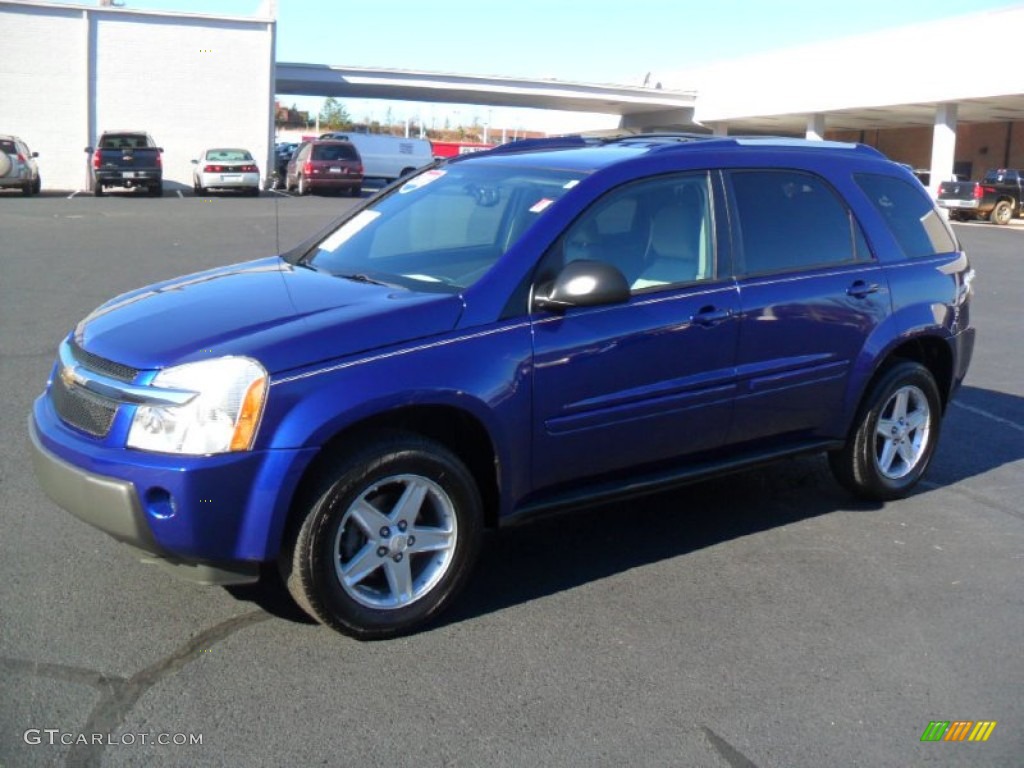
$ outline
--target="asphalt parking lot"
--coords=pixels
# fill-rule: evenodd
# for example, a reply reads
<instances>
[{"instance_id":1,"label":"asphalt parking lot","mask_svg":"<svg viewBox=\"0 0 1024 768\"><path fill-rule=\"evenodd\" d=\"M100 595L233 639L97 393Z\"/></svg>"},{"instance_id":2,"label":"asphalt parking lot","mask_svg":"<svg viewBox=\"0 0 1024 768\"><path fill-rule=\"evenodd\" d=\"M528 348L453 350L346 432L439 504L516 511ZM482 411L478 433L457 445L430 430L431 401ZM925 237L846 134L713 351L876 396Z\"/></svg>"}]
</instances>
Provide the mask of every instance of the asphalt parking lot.
<instances>
[{"instance_id":1,"label":"asphalt parking lot","mask_svg":"<svg viewBox=\"0 0 1024 768\"><path fill-rule=\"evenodd\" d=\"M28 460L25 419L46 378L59 340L92 308L118 292L186 272L270 254L296 243L354 203L343 197L195 198L0 196L0 380L6 400L0 423L0 768L43 765L621 766L1019 766L1024 743L1024 365L1019 339L1024 281L1024 226L956 225L978 272L974 313L979 345L964 389L949 410L936 460L923 487L907 500L883 505L856 504L833 483L820 459L799 460L633 503L572 514L492 535L470 588L440 626L404 639L362 645L307 621L285 601L256 591L194 587L136 562L121 546L51 505L36 487ZM986 743L921 743L929 721L997 721Z\"/></svg>"}]
</instances>

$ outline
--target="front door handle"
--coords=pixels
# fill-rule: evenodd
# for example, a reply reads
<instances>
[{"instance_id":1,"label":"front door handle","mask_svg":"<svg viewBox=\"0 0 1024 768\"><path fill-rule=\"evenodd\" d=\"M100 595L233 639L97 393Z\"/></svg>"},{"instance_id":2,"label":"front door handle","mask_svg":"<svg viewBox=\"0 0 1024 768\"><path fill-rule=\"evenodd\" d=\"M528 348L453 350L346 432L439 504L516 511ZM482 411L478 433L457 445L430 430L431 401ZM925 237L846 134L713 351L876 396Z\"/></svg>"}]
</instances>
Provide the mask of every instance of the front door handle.
<instances>
[{"instance_id":1,"label":"front door handle","mask_svg":"<svg viewBox=\"0 0 1024 768\"><path fill-rule=\"evenodd\" d=\"M709 327L728 319L733 315L732 310L728 309L719 309L710 305L702 308L691 318L691 322L702 326Z\"/></svg>"},{"instance_id":2,"label":"front door handle","mask_svg":"<svg viewBox=\"0 0 1024 768\"><path fill-rule=\"evenodd\" d=\"M881 290L881 286L875 283L868 283L862 280L857 280L849 287L846 290L847 295L857 298L865 298L867 295L875 293Z\"/></svg>"}]
</instances>

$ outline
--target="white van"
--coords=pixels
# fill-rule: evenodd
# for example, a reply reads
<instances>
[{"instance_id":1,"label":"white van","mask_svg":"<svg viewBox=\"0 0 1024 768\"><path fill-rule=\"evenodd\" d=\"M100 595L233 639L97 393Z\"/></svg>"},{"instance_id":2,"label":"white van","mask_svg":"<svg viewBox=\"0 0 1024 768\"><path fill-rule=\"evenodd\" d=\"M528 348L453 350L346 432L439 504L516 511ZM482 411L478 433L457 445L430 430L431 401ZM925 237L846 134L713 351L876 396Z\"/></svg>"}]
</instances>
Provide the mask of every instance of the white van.
<instances>
[{"instance_id":1,"label":"white van","mask_svg":"<svg viewBox=\"0 0 1024 768\"><path fill-rule=\"evenodd\" d=\"M392 181L432 162L434 158L430 142L425 139L396 137L397 136L338 131L321 134L320 139L338 139L348 141L354 145L360 154L364 169L364 178L381 178Z\"/></svg>"}]
</instances>

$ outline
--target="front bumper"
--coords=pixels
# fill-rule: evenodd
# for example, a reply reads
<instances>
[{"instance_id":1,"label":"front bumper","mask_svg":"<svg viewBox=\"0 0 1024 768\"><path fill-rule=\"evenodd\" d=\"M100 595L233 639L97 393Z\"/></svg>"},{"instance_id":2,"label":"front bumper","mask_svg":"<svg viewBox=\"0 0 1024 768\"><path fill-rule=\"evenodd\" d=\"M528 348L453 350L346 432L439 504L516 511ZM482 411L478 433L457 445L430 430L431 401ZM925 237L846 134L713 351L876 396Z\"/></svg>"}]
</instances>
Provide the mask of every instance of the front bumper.
<instances>
[{"instance_id":1,"label":"front bumper","mask_svg":"<svg viewBox=\"0 0 1024 768\"><path fill-rule=\"evenodd\" d=\"M174 571L175 575L197 583L223 585L253 583L259 579L258 563L237 563L230 566L180 560L163 551L155 540L148 526L137 494L131 483L81 470L62 460L42 446L30 416L29 431L33 467L41 488L53 502L84 522L97 528L135 549L143 560L161 565Z\"/></svg>"},{"instance_id":2,"label":"front bumper","mask_svg":"<svg viewBox=\"0 0 1024 768\"><path fill-rule=\"evenodd\" d=\"M64 424L57 416L46 394L37 399L28 424L33 465L41 487L51 500L76 517L141 552L144 559L174 567L178 574L196 582L225 584L251 582L257 577L259 563L276 558L291 498L314 450L255 451L195 457L149 453L117 447L119 439L98 440Z\"/></svg>"}]
</instances>

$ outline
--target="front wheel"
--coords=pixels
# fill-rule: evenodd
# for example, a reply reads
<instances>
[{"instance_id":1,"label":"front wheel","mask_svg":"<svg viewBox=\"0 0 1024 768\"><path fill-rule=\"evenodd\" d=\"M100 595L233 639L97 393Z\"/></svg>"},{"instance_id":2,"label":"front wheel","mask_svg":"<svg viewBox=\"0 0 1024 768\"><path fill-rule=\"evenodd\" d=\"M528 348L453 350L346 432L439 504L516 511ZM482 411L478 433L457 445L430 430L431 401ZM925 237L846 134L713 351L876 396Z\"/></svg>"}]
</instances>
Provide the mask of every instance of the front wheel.
<instances>
[{"instance_id":1,"label":"front wheel","mask_svg":"<svg viewBox=\"0 0 1024 768\"><path fill-rule=\"evenodd\" d=\"M381 639L414 630L441 612L465 582L479 551L482 529L482 505L475 481L461 460L441 444L412 434L397 433L380 437L324 473L311 487L309 509L281 558L282 575L295 601L315 618L341 632L360 639Z\"/></svg>"},{"instance_id":2,"label":"front wheel","mask_svg":"<svg viewBox=\"0 0 1024 768\"><path fill-rule=\"evenodd\" d=\"M990 214L990 220L993 224L1002 225L1008 225L1013 215L1013 207L1008 201L1000 201L995 207Z\"/></svg>"},{"instance_id":3,"label":"front wheel","mask_svg":"<svg viewBox=\"0 0 1024 768\"><path fill-rule=\"evenodd\" d=\"M923 476L931 460L939 437L941 422L941 400L934 378L928 369L916 362L904 361L889 368L874 385L863 402L846 447L829 454L830 466L837 480L855 495L866 499L880 501L902 498L907 495Z\"/></svg>"}]
</instances>

